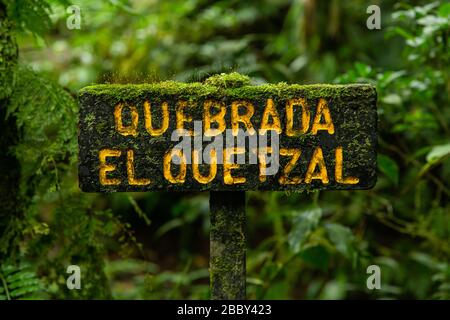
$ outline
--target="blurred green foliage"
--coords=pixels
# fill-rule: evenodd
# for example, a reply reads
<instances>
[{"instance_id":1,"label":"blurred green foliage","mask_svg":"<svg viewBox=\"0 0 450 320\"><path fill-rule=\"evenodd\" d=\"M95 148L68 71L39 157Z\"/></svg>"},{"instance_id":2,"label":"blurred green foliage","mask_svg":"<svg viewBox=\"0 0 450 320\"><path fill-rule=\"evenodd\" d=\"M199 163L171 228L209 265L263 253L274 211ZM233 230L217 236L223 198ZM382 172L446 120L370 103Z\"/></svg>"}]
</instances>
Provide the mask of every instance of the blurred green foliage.
<instances>
[{"instance_id":1,"label":"blurred green foliage","mask_svg":"<svg viewBox=\"0 0 450 320\"><path fill-rule=\"evenodd\" d=\"M2 258L0 270L19 273L24 262L34 270L32 285L34 298L116 298L121 299L208 298L209 213L207 193L82 194L77 187L76 164L77 106L74 97L79 88L92 83L134 83L173 79L183 81L201 81L215 73L236 71L250 76L255 83L274 82L304 83L327 82L343 83L368 82L377 86L379 119L379 180L374 190L303 193L247 192L248 223L247 294L249 298L276 299L415 298L450 299L450 151L449 62L450 4L445 1L381 2L382 30L366 29L366 7L378 1L272 0L170 0L142 0L76 1L81 10L81 29L69 30L66 25L68 0L12 1L4 0L10 19L14 22L19 51L19 64L14 70L15 79L7 108L8 115L14 117L21 136L13 151L21 165L21 188L26 204L24 218L12 220L10 228L17 230L11 255ZM82 290L68 290L65 285L66 266L77 263L82 269ZM380 265L382 272L382 289L371 291L366 288L366 267L372 264ZM34 273L44 289L35 291ZM0 235L0 248L6 244L5 235ZM5 291L0 285L0 298Z\"/></svg>"}]
</instances>

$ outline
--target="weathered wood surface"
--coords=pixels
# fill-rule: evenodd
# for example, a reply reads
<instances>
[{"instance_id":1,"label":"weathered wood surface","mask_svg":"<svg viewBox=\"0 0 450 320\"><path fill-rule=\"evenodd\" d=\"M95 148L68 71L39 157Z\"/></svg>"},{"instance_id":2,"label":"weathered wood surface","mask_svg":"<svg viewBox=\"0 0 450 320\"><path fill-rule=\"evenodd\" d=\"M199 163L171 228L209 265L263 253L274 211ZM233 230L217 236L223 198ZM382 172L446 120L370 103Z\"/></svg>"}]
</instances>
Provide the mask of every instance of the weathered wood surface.
<instances>
[{"instance_id":1,"label":"weathered wood surface","mask_svg":"<svg viewBox=\"0 0 450 320\"><path fill-rule=\"evenodd\" d=\"M132 85L101 85L86 87L80 91L79 148L79 179L81 190L88 192L101 192L171 190L175 191L194 190L291 190L314 189L369 189L376 183L376 152L377 130L376 92L373 86L364 84L344 85L292 85L282 84L226 88L209 84L163 82L154 84ZM171 134L177 127L177 105L187 103L180 113L187 117L181 122L185 129L193 130L193 121L205 121L205 110L209 104L212 117L225 108L224 122L227 129L231 129L233 121L243 130L246 126L244 122L232 116L232 105L244 102L254 108L250 121L258 136L262 127L275 128L279 119L280 147L285 150L279 159L280 167L277 174L262 177L259 164L242 164L231 170L232 181L225 182L223 165L218 163L213 180L204 184L194 177L192 164L187 164L185 173L180 172L180 166L172 163L170 170L172 181L164 175L163 158L178 142L171 141ZM197 165L197 174L207 178L211 169L210 164ZM292 149L301 155L286 176L285 172L293 158ZM239 105L238 116L249 110ZM211 122L211 128L219 128L220 119L217 123ZM168 114L164 117L162 109L166 103ZM167 118L167 129L161 133L165 126L163 118ZM289 105L294 112L289 115ZM209 144L203 141L203 147ZM269 107L276 111L270 112ZM151 123L147 121L150 115Z\"/></svg>"}]
</instances>

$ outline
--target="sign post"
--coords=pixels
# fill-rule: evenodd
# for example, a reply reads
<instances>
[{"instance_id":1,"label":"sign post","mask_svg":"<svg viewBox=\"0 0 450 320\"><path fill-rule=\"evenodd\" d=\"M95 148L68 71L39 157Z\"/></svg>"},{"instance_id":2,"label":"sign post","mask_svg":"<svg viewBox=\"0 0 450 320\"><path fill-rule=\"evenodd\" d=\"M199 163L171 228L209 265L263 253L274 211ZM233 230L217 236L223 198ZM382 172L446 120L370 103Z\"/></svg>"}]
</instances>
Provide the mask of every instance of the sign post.
<instances>
[{"instance_id":1,"label":"sign post","mask_svg":"<svg viewBox=\"0 0 450 320\"><path fill-rule=\"evenodd\" d=\"M210 198L211 223L210 236L210 276L211 298L217 300L222 300L245 299L246 287L246 236L245 227L246 221L245 198L245 191L234 191L224 192L210 191Z\"/></svg>"},{"instance_id":2,"label":"sign post","mask_svg":"<svg viewBox=\"0 0 450 320\"><path fill-rule=\"evenodd\" d=\"M89 192L176 191L210 191L211 228L210 235L210 282L212 299L245 299L245 190L351 190L372 188L376 181L376 139L377 116L375 87L365 84L339 85L289 85L284 83L252 86L248 77L233 73L214 76L201 83L188 83L166 82L136 85L99 85L86 87L80 91L79 147L79 183L82 191Z\"/></svg>"}]
</instances>

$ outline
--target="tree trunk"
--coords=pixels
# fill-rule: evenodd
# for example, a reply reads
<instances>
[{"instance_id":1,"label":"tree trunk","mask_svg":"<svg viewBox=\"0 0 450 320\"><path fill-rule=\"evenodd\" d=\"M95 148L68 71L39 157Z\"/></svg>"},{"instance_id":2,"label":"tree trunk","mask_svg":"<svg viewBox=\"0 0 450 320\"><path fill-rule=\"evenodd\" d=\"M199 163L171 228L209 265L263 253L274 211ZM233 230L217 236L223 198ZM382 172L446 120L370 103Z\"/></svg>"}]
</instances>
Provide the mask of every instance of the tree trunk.
<instances>
[{"instance_id":1,"label":"tree trunk","mask_svg":"<svg viewBox=\"0 0 450 320\"><path fill-rule=\"evenodd\" d=\"M13 153L12 148L18 143L18 132L15 119L11 116L6 118L7 112L7 108L10 102L10 97L13 91L13 86L14 70L16 66L18 57L18 49L13 32L13 26L11 21L8 17L5 2L0 0L0 175L1 179L0 186L0 262L5 257L11 255L18 228L13 227L19 221L22 211L22 207L20 199L19 180L20 182L20 164Z\"/></svg>"}]
</instances>

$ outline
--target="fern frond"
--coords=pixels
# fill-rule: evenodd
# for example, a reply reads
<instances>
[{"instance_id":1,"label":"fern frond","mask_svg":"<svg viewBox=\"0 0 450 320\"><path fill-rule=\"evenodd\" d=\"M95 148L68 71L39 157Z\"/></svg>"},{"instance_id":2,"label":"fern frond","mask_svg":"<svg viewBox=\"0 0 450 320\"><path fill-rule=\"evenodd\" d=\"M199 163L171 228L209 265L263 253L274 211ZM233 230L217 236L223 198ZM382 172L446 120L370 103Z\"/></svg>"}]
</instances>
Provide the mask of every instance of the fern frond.
<instances>
[{"instance_id":1,"label":"fern frond","mask_svg":"<svg viewBox=\"0 0 450 320\"><path fill-rule=\"evenodd\" d=\"M77 106L73 97L55 82L35 72L30 68L19 64L15 71L15 83L14 90L10 98L10 102L7 108L7 114L15 117L17 127L21 130L22 136L20 142L14 149L15 154L21 163L22 168L28 168L22 171L22 179L25 183L21 186L24 193L35 183L39 183L42 187L51 186L59 187L58 170L63 166L76 159L77 138Z\"/></svg>"},{"instance_id":2,"label":"fern frond","mask_svg":"<svg viewBox=\"0 0 450 320\"><path fill-rule=\"evenodd\" d=\"M23 264L19 266L7 265L0 266L0 300L9 300L26 298L30 294L40 291L42 288L41 284L35 272L31 271L28 265Z\"/></svg>"}]
</instances>

